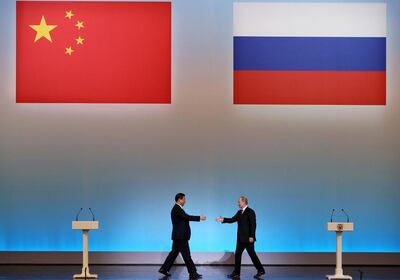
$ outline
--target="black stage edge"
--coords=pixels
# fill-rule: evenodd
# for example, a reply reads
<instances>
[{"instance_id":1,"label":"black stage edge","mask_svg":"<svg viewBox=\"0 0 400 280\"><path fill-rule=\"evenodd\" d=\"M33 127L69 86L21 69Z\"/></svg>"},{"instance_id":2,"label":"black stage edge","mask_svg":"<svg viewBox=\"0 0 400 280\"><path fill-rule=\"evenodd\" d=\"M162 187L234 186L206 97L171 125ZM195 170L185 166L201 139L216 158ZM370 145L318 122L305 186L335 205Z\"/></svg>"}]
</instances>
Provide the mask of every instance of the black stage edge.
<instances>
[{"instance_id":1,"label":"black stage edge","mask_svg":"<svg viewBox=\"0 0 400 280\"><path fill-rule=\"evenodd\" d=\"M20 264L73 265L77 265L81 263L82 256L81 252L54 252L38 251L32 252L0 251L0 264ZM90 252L89 260L91 264L106 265L157 265L162 263L169 252ZM270 253L262 252L258 254L262 263L266 265L281 266L279 265L290 266L314 266L335 265L335 253L302 253L296 252L290 253ZM357 266L361 265L370 266L400 266L400 253L344 253L343 258L344 265L350 265ZM234 256L232 252L193 252L192 257L197 265L232 265L234 262ZM243 254L243 264L250 264L251 262L247 254ZM179 256L176 263L180 264L183 263Z\"/></svg>"},{"instance_id":2,"label":"black stage edge","mask_svg":"<svg viewBox=\"0 0 400 280\"><path fill-rule=\"evenodd\" d=\"M0 279L13 280L72 280L72 275L80 271L81 267L77 265L53 265L49 266L41 265L19 265L15 266L11 265L0 265ZM160 266L152 266L148 265L144 266L134 265L113 266L105 265L91 265L91 272L99 274L99 279L116 280L124 280L133 279L137 280L164 279L157 271ZM326 274L332 274L334 268L329 266L265 266L267 273L264 279L279 280L305 280L324 279ZM358 266L346 266L344 269L345 273L351 275L354 280L400 280L400 266L385 267L373 266L374 267ZM198 272L203 274L203 279L216 280L226 280L226 274L231 273L233 266L213 266L207 265L198 267ZM186 268L178 264L171 269L172 276L169 280L188 279ZM255 272L254 268L250 266L242 266L241 280L247 280L252 279Z\"/></svg>"}]
</instances>

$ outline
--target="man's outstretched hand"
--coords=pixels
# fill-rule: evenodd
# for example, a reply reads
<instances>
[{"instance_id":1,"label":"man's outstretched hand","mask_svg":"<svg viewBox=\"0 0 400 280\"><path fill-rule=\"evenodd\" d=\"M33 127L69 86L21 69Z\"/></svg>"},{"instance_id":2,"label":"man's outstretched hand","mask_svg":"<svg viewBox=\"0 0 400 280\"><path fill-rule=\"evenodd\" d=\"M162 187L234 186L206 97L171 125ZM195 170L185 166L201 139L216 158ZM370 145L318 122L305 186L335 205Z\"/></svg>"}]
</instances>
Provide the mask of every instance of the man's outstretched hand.
<instances>
[{"instance_id":1,"label":"man's outstretched hand","mask_svg":"<svg viewBox=\"0 0 400 280\"><path fill-rule=\"evenodd\" d=\"M218 216L216 219L217 222L221 222L221 224L224 220L225 219L221 216Z\"/></svg>"},{"instance_id":2,"label":"man's outstretched hand","mask_svg":"<svg viewBox=\"0 0 400 280\"><path fill-rule=\"evenodd\" d=\"M207 220L206 219L206 216L203 214L200 215L200 220L203 221Z\"/></svg>"}]
</instances>

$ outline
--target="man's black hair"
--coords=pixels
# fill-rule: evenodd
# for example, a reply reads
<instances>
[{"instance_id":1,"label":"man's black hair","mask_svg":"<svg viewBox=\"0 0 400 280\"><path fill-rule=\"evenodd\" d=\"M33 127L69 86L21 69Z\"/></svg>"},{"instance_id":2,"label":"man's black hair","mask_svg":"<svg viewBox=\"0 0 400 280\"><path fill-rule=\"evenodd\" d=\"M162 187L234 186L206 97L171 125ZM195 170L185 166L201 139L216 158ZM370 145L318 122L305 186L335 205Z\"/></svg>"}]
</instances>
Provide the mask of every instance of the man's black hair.
<instances>
[{"instance_id":1,"label":"man's black hair","mask_svg":"<svg viewBox=\"0 0 400 280\"><path fill-rule=\"evenodd\" d=\"M185 194L183 193L180 193L176 194L175 198L175 202L176 202L180 199L184 198L185 196Z\"/></svg>"}]
</instances>

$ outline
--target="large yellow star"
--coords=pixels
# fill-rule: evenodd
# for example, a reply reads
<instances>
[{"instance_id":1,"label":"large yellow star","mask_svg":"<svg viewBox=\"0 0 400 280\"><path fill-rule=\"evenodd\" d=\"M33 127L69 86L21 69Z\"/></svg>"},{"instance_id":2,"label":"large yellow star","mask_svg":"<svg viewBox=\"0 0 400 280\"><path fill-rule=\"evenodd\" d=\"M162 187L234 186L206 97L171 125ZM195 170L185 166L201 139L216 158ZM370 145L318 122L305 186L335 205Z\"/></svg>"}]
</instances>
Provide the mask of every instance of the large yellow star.
<instances>
[{"instance_id":1,"label":"large yellow star","mask_svg":"<svg viewBox=\"0 0 400 280\"><path fill-rule=\"evenodd\" d=\"M74 51L70 45L70 47L66 47L65 50L65 54L69 55L70 57Z\"/></svg>"},{"instance_id":2,"label":"large yellow star","mask_svg":"<svg viewBox=\"0 0 400 280\"><path fill-rule=\"evenodd\" d=\"M48 41L52 42L52 39L50 33L53 29L57 27L57 25L47 25L46 21L44 16L42 16L41 20L39 25L28 25L37 32L36 33L36 34L34 42L38 41L40 39L43 37L47 39Z\"/></svg>"}]
</instances>

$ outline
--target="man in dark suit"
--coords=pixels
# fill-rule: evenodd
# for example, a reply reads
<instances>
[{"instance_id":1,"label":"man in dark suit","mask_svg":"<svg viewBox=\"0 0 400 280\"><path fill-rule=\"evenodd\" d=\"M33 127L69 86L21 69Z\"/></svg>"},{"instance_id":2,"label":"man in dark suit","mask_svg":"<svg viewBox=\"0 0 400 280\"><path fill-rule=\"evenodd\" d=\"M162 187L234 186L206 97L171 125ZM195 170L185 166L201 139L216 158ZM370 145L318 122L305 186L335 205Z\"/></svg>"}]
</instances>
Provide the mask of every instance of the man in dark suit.
<instances>
[{"instance_id":1,"label":"man in dark suit","mask_svg":"<svg viewBox=\"0 0 400 280\"><path fill-rule=\"evenodd\" d=\"M234 278L236 279L240 278L241 259L244 249L246 249L253 263L257 270L257 274L253 278L259 278L266 273L259 259L256 254L254 247L254 243L256 240L256 216L255 211L248 206L248 200L245 196L240 196L238 200L238 205L240 209L232 218L225 218L221 216L217 217L216 221L223 223L238 223L237 236L237 241L235 255L235 268L233 272L226 277L230 278Z\"/></svg>"},{"instance_id":2,"label":"man in dark suit","mask_svg":"<svg viewBox=\"0 0 400 280\"><path fill-rule=\"evenodd\" d=\"M172 234L172 238L173 242L171 251L167 257L164 263L158 271L168 277L170 276L169 271L179 253L181 253L189 274L190 279L198 279L202 277L202 275L197 273L196 268L192 259L190 253L189 241L191 236L191 231L189 223L191 221L197 221L197 222L206 220L206 217L202 214L199 216L193 216L189 215L184 211L183 207L186 201L184 193L178 193L175 197L175 202L176 202L171 211L171 218L173 227Z\"/></svg>"}]
</instances>

